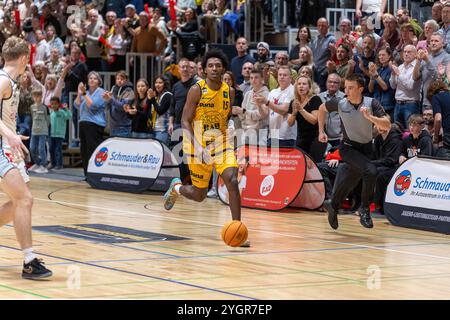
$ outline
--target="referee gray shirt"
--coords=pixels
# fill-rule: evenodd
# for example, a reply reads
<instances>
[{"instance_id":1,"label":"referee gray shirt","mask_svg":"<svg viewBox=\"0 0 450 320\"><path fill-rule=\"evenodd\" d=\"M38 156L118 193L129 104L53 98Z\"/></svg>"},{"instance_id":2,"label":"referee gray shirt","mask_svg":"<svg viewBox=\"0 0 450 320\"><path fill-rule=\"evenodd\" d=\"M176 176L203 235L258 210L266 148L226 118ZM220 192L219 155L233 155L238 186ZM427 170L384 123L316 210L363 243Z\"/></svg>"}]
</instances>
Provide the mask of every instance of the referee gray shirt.
<instances>
[{"instance_id":1,"label":"referee gray shirt","mask_svg":"<svg viewBox=\"0 0 450 320\"><path fill-rule=\"evenodd\" d=\"M359 104L355 105L349 102L347 98L339 100L337 99L331 99L325 103L328 112L338 111L341 121L341 126L344 139L356 142L360 144L366 144L371 142L373 138L373 123L366 119L360 111L360 107L366 107L369 109L369 113L377 117L382 117L386 115L385 111L379 102L375 99L368 97L363 97L362 102Z\"/></svg>"}]
</instances>

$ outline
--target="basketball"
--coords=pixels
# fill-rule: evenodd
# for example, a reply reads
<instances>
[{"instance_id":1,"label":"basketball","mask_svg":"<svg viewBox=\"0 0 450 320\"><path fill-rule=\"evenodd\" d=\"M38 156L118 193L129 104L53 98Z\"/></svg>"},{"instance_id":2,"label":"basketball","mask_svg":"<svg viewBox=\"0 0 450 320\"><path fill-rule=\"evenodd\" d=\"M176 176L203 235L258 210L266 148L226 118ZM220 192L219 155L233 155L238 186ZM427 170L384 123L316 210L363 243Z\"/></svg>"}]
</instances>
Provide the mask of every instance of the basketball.
<instances>
[{"instance_id":1,"label":"basketball","mask_svg":"<svg viewBox=\"0 0 450 320\"><path fill-rule=\"evenodd\" d=\"M242 245L247 239L248 235L248 230L246 226L241 221L233 220L224 225L221 233L223 241L228 245L232 247L238 247Z\"/></svg>"}]
</instances>

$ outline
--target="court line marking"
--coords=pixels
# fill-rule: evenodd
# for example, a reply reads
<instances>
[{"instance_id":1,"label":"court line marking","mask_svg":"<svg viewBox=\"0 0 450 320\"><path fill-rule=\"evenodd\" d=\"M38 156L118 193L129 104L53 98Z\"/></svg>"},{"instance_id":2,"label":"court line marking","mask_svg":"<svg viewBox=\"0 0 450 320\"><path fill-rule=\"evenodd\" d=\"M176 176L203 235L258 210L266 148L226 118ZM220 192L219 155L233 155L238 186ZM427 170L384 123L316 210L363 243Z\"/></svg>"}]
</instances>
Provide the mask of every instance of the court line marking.
<instances>
[{"instance_id":1,"label":"court line marking","mask_svg":"<svg viewBox=\"0 0 450 320\"><path fill-rule=\"evenodd\" d=\"M397 250L385 248L378 248L374 246L350 243L331 240L327 240L315 237L304 237L302 236L268 231L255 229L249 229L249 231L257 232L274 235L287 237L301 239L314 240L327 243L331 243L354 247L376 250L391 252L416 256L430 258L450 260L450 257L418 253L406 251ZM155 217L161 219L166 219L170 220L201 224L222 227L222 225L200 221L177 218L162 214L163 215L156 215L149 213L144 213L126 210L115 209L89 205L79 204L70 202L62 201L51 200L39 198L33 198L36 200L47 202L59 203L63 204L70 205L98 210L102 210L103 212L108 211L108 213L112 212L121 213L126 213L144 216L149 217Z\"/></svg>"},{"instance_id":2,"label":"court line marking","mask_svg":"<svg viewBox=\"0 0 450 320\"><path fill-rule=\"evenodd\" d=\"M72 259L60 257L48 254L39 253L39 255L72 262L93 267L124 273L132 275L139 276L152 279L176 284L214 292L246 299L253 300L258 300L255 298L243 295L225 291L218 289L210 288L181 281L174 280L160 277L152 276L135 272L125 270L111 267L104 266ZM20 249L3 245L0 245L1 247L17 251L23 251Z\"/></svg>"},{"instance_id":3,"label":"court line marking","mask_svg":"<svg viewBox=\"0 0 450 320\"><path fill-rule=\"evenodd\" d=\"M51 299L50 297L38 294L33 293L29 291L24 290L12 287L1 284L0 283L0 287L8 289L11 291L14 291L27 294L38 297L46 299Z\"/></svg>"}]
</instances>

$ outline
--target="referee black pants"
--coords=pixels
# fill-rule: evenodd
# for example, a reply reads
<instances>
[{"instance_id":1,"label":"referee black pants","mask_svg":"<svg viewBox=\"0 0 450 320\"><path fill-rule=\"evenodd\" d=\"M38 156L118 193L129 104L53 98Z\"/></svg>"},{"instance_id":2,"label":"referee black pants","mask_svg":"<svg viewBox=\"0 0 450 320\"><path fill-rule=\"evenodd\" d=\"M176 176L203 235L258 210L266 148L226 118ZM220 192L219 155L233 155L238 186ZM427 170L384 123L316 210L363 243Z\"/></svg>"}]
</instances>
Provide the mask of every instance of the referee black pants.
<instances>
[{"instance_id":1,"label":"referee black pants","mask_svg":"<svg viewBox=\"0 0 450 320\"><path fill-rule=\"evenodd\" d=\"M97 147L103 142L103 133L105 128L94 123L85 121L79 122L80 134L80 152L85 176L86 176L89 160L91 156L94 152Z\"/></svg>"},{"instance_id":2,"label":"referee black pants","mask_svg":"<svg viewBox=\"0 0 450 320\"><path fill-rule=\"evenodd\" d=\"M364 144L356 143L352 141L348 142L341 142L340 153L344 164L339 166L338 175L333 190L332 205L334 209L338 210L349 193L357 186L362 178L361 205L362 208L369 208L373 198L377 173L377 167L371 163L372 149L372 143Z\"/></svg>"}]
</instances>

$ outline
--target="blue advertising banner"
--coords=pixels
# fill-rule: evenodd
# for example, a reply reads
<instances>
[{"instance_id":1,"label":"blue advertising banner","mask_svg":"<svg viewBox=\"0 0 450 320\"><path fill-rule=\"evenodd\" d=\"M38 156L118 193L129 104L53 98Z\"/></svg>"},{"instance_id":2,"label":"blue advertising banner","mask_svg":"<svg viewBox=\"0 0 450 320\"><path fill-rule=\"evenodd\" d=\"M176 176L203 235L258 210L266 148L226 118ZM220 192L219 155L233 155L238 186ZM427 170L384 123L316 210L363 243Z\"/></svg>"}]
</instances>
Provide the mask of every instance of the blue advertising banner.
<instances>
[{"instance_id":1,"label":"blue advertising banner","mask_svg":"<svg viewBox=\"0 0 450 320\"><path fill-rule=\"evenodd\" d=\"M390 182L387 189L384 208L386 217L393 225L424 230L437 232L446 234L450 234L450 162L447 160L419 157L415 157L403 163L397 170Z\"/></svg>"}]
</instances>

